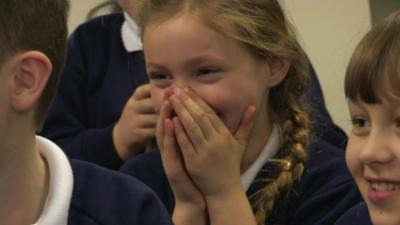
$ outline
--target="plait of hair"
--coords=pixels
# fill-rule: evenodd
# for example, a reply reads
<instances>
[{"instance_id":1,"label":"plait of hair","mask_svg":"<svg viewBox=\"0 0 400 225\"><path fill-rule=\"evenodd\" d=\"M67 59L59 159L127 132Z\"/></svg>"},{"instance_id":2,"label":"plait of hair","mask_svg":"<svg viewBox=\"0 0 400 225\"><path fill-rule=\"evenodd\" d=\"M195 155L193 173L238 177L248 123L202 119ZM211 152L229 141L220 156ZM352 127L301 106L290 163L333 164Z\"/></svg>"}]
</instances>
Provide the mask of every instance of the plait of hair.
<instances>
[{"instance_id":1,"label":"plait of hair","mask_svg":"<svg viewBox=\"0 0 400 225\"><path fill-rule=\"evenodd\" d=\"M281 150L279 158L273 159L280 163L280 169L273 175L274 179L264 180L267 184L253 196L254 201L253 206L255 213L256 220L259 225L264 225L278 198L284 200L292 190L292 187L295 181L299 179L303 173L304 167L308 157L307 150L309 146L309 140L310 134L308 114L296 109L296 104L294 104L292 108L287 110L288 117L281 125L282 136L284 141Z\"/></svg>"},{"instance_id":2,"label":"plait of hair","mask_svg":"<svg viewBox=\"0 0 400 225\"><path fill-rule=\"evenodd\" d=\"M308 158L308 151L311 133L309 116L308 111L308 107L304 100L304 93L308 84L307 75L304 59L302 56L301 49L298 49L299 55L297 63L295 59L292 63L292 68L289 72L286 79L274 94L283 96L277 101L271 101L271 107L274 117L280 128L281 136L281 148L276 158L272 159L280 162L280 169L276 171L270 176L274 178L267 180L265 186L258 191L254 197L253 209L255 210L256 219L258 224L264 225L277 201L288 196L292 190L293 185L301 176ZM298 85L295 89L293 85Z\"/></svg>"}]
</instances>

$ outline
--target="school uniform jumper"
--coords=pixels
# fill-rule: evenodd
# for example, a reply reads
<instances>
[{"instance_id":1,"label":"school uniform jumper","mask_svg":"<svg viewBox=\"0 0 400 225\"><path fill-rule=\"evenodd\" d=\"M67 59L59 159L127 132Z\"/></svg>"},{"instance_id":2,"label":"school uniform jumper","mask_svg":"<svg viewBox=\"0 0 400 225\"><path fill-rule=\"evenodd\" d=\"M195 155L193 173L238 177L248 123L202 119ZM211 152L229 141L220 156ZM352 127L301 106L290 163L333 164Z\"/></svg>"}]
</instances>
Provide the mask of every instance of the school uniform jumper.
<instances>
[{"instance_id":1,"label":"school uniform jumper","mask_svg":"<svg viewBox=\"0 0 400 225\"><path fill-rule=\"evenodd\" d=\"M310 158L300 179L294 184L293 189L287 198L282 196L277 202L268 219L266 224L293 225L333 225L338 218L354 205L362 200L355 183L346 168L344 157L344 152L326 142L319 140L314 140L310 147ZM174 207L174 197L163 168L161 159L160 152L156 150L134 158L121 167L119 171L132 175L145 183L155 191L171 213ZM257 175L252 181L246 193L249 197L265 185L262 180L266 178L274 178L274 171L277 169L276 164L266 161L261 169L257 170ZM250 202L254 200L249 198Z\"/></svg>"},{"instance_id":2,"label":"school uniform jumper","mask_svg":"<svg viewBox=\"0 0 400 225\"><path fill-rule=\"evenodd\" d=\"M67 62L60 81L58 93L49 111L41 134L56 142L66 153L69 157L89 161L113 169L117 169L124 163L117 155L112 136L112 130L121 115L124 105L137 87L148 82L145 70L143 51L130 51L126 43L134 37L125 35L122 28L129 19L122 14L113 14L96 18L79 26L69 38ZM337 126L333 122L326 108L319 82L310 64L311 83L307 94L309 101L313 108L312 113L316 127L315 134L335 145L343 148L347 140L345 133Z\"/></svg>"},{"instance_id":3,"label":"school uniform jumper","mask_svg":"<svg viewBox=\"0 0 400 225\"><path fill-rule=\"evenodd\" d=\"M34 225L136 225L172 225L171 217L154 192L141 182L134 178L98 166L91 163L75 160L69 161L61 149L52 142L44 138L37 136L37 142L42 155L46 160L49 166L50 176L50 182L49 191L44 209L39 219Z\"/></svg>"},{"instance_id":4,"label":"school uniform jumper","mask_svg":"<svg viewBox=\"0 0 400 225\"><path fill-rule=\"evenodd\" d=\"M369 214L367 205L363 202L364 203L360 203L352 208L341 217L335 225L373 225Z\"/></svg>"}]
</instances>

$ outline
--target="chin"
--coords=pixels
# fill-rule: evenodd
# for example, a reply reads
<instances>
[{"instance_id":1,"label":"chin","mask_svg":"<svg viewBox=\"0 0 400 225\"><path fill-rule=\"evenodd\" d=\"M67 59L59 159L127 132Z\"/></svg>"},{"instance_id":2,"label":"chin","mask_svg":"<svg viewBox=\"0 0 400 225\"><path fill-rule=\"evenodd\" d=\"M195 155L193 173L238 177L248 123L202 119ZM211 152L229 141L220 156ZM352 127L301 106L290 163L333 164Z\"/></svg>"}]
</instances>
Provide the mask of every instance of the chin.
<instances>
[{"instance_id":1,"label":"chin","mask_svg":"<svg viewBox=\"0 0 400 225\"><path fill-rule=\"evenodd\" d=\"M370 211L370 215L372 223L375 225L400 225L400 213L391 214L380 210L372 210L374 211Z\"/></svg>"}]
</instances>

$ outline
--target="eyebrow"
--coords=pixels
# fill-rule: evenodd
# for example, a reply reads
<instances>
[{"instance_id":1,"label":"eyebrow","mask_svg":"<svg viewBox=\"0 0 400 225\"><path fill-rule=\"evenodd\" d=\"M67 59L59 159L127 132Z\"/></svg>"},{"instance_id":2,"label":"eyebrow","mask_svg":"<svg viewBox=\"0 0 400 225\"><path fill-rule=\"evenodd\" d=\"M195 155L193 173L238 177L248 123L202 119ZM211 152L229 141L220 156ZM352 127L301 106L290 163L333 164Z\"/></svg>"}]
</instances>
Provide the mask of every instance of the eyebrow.
<instances>
[{"instance_id":1,"label":"eyebrow","mask_svg":"<svg viewBox=\"0 0 400 225\"><path fill-rule=\"evenodd\" d=\"M160 70L168 70L166 67L161 64L156 63L152 62L147 62L146 60L146 67L153 67Z\"/></svg>"}]
</instances>

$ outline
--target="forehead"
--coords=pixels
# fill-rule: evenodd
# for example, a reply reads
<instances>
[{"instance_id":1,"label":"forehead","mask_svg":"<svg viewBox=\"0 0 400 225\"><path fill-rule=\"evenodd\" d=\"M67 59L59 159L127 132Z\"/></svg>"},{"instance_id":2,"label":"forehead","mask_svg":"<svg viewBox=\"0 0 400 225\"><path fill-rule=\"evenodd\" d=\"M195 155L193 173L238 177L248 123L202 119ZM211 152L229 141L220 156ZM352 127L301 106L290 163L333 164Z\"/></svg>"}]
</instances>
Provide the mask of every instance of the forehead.
<instances>
[{"instance_id":1,"label":"forehead","mask_svg":"<svg viewBox=\"0 0 400 225\"><path fill-rule=\"evenodd\" d=\"M237 56L250 56L250 54L239 42L228 37L222 33L216 31L205 24L198 18L188 15L181 15L159 23L151 23L145 28L143 37L144 49L146 60L152 60L157 59L167 61L177 60L171 56L175 56L187 59L191 56L195 57L197 55L207 55L222 59L237 60Z\"/></svg>"}]
</instances>

